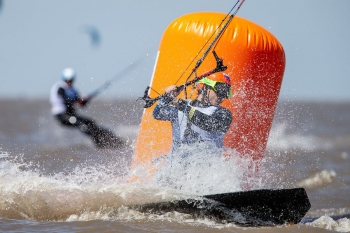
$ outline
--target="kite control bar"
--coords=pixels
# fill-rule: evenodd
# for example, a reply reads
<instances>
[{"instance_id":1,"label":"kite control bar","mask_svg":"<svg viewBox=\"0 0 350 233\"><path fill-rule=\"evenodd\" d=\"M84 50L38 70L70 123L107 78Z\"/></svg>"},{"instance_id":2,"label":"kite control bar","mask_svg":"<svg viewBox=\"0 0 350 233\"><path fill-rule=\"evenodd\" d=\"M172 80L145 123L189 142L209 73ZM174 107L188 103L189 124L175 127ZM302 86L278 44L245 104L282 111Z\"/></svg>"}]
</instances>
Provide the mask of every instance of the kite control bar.
<instances>
[{"instance_id":1,"label":"kite control bar","mask_svg":"<svg viewBox=\"0 0 350 233\"><path fill-rule=\"evenodd\" d=\"M177 86L177 90L175 91L179 92L185 89L185 87L186 87L193 84L206 77L214 73L225 71L227 68L228 67L223 65L223 60L218 57L215 51L213 51L213 54L215 58L217 66L216 67L216 68L201 75L197 77L196 77L192 80L187 82L180 86ZM148 108L150 107L156 102L167 95L167 93L165 93L154 98L149 97L148 93L150 88L150 86L146 86L148 87L145 89L144 95L143 97L139 97L137 100L144 100L145 102L144 108Z\"/></svg>"}]
</instances>

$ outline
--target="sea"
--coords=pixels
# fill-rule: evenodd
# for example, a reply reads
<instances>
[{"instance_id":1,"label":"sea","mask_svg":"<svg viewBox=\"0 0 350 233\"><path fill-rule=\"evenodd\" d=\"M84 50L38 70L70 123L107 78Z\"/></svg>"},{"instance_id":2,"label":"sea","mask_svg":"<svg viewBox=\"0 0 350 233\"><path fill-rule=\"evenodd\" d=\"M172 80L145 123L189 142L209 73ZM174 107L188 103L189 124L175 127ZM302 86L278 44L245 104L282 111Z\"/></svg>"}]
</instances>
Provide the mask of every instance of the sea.
<instances>
[{"instance_id":1,"label":"sea","mask_svg":"<svg viewBox=\"0 0 350 233\"><path fill-rule=\"evenodd\" d=\"M159 213L137 211L132 206L140 204L168 200L183 196L242 191L239 183L246 180L244 166L237 167L237 163L223 163L222 159L205 153L198 153L199 159L212 162L209 170L197 165L186 176L173 172L166 182L176 179L178 186L167 186L165 182L150 178L141 182L129 180L135 175L147 177L146 171L139 167L131 169L131 162L143 111L143 103L132 99L96 99L83 109L79 109L79 113L92 118L100 125L110 129L127 143L124 147L116 149L96 149L91 140L77 130L60 126L51 115L48 99L13 98L0 100L0 232L170 232L191 232L195 233L232 232L350 232L350 219L346 217L333 219L332 216L347 215L350 211L350 102L279 101L258 178L254 182L254 189L285 189L299 187L305 188L311 204L311 208L304 217L313 220L293 225L287 224L279 226L255 227L238 226L231 222L220 221L206 216L195 216L174 211Z\"/></svg>"}]
</instances>

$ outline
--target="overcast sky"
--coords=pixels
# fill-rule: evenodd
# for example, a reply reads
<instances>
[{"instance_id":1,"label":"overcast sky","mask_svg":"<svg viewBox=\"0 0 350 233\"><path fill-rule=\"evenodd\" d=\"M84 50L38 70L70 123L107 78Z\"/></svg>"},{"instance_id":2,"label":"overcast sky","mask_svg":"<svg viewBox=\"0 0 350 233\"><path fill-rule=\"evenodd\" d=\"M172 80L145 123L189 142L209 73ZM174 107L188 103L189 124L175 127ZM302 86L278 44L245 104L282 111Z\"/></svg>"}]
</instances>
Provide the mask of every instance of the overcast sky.
<instances>
[{"instance_id":1,"label":"overcast sky","mask_svg":"<svg viewBox=\"0 0 350 233\"><path fill-rule=\"evenodd\" d=\"M82 94L90 92L111 78L122 69L141 57L146 59L144 63L124 78L120 79L100 96L100 98L135 98L142 95L145 87L149 84L157 50L163 32L172 21L181 16L188 13L206 11L227 13L237 1L224 0L141 0L137 1L123 0L2 0L0 16L0 98L38 98L48 98L51 86L59 79L62 68L73 67L78 74L76 85ZM294 100L300 99L315 100L350 101L350 43L350 0L246 0L237 15L254 22L269 30L281 43L285 50L287 60L280 98ZM99 44L93 44L90 36L86 31L89 26L97 29L100 36Z\"/></svg>"}]
</instances>

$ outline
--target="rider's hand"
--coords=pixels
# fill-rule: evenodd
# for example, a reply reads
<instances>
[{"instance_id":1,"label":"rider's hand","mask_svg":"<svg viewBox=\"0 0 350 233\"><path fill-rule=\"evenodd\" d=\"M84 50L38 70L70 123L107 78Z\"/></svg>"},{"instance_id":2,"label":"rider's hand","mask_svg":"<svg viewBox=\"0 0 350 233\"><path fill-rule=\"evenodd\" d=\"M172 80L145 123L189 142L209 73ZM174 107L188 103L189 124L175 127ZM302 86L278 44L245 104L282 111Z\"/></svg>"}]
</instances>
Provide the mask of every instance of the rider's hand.
<instances>
[{"instance_id":1,"label":"rider's hand","mask_svg":"<svg viewBox=\"0 0 350 233\"><path fill-rule=\"evenodd\" d=\"M188 105L188 102L187 101L182 99L178 99L178 101L174 104L175 108L179 110L180 111L184 112L186 109Z\"/></svg>"},{"instance_id":2,"label":"rider's hand","mask_svg":"<svg viewBox=\"0 0 350 233\"><path fill-rule=\"evenodd\" d=\"M165 103L170 103L175 104L177 101L176 97L180 94L179 93L178 89L176 85L170 85L172 86L168 86L165 90L165 94L166 94L164 98Z\"/></svg>"},{"instance_id":3,"label":"rider's hand","mask_svg":"<svg viewBox=\"0 0 350 233\"><path fill-rule=\"evenodd\" d=\"M85 107L90 100L89 96L85 96L87 97L80 98L78 101L78 102L81 106Z\"/></svg>"}]
</instances>

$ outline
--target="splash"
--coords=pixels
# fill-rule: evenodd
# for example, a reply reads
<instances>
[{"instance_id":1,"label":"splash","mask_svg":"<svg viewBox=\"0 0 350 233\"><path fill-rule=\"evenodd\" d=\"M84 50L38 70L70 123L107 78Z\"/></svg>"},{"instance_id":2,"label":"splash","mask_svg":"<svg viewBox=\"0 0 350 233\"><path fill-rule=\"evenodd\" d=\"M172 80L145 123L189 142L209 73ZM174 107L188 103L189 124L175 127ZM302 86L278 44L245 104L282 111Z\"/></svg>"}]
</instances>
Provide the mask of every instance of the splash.
<instances>
[{"instance_id":1,"label":"splash","mask_svg":"<svg viewBox=\"0 0 350 233\"><path fill-rule=\"evenodd\" d=\"M39 221L65 221L71 219L116 219L121 218L126 215L123 207L131 205L168 200L180 199L186 196L183 191L165 187L161 187L163 183L128 183L128 176L120 176L112 165L100 165L96 164L89 166L85 165L77 166L71 173L63 172L52 175L45 175L30 162L23 162L21 158L9 160L6 153L1 154L5 155L0 162L0 217L14 219L23 219ZM130 210L130 216L135 212Z\"/></svg>"},{"instance_id":2,"label":"splash","mask_svg":"<svg viewBox=\"0 0 350 233\"><path fill-rule=\"evenodd\" d=\"M88 211L98 211L102 208L116 208L129 203L138 198L135 190L139 190L133 185L127 184L124 177L117 176L115 172L111 167L95 166L83 166L77 167L72 173L60 173L50 176L44 175L38 170L34 169L31 163L25 163L3 160L0 163L0 217L15 219L26 219L40 221L65 220L72 215L80 215Z\"/></svg>"},{"instance_id":3,"label":"splash","mask_svg":"<svg viewBox=\"0 0 350 233\"><path fill-rule=\"evenodd\" d=\"M152 164L141 165L135 168L134 174L146 180L155 187L160 187L177 190L183 193L201 195L240 191L245 189L262 188L262 169L258 171L256 162L252 161L251 156L241 156L235 150L229 149L223 151L215 149L204 143L201 143L188 146L182 146L179 150L168 155L159 157L151 162ZM224 152L227 156L221 156Z\"/></svg>"},{"instance_id":4,"label":"splash","mask_svg":"<svg viewBox=\"0 0 350 233\"><path fill-rule=\"evenodd\" d=\"M135 205L184 199L204 195L239 191L254 188L264 188L264 176L257 172L254 161L250 160L250 156L241 156L233 150L223 152L231 156L219 156L217 152L210 149L201 144L200 146L192 146L179 151L159 161L154 161L154 165L159 166L157 172L149 175L148 170L138 166L134 171L119 172L121 165L110 163L106 164L90 163L80 164L68 172L61 172L51 175L44 173L32 163L20 158L12 159L7 158L8 154L2 153L5 157L0 160L0 218L21 219L39 221L65 221L88 220L125 220L167 218L171 219L174 213L169 213L157 217L151 214L140 213L130 207ZM131 174L145 177L148 182L129 182ZM179 221L192 221L194 217L180 216Z\"/></svg>"},{"instance_id":5,"label":"splash","mask_svg":"<svg viewBox=\"0 0 350 233\"><path fill-rule=\"evenodd\" d=\"M5 151L2 151L2 148L0 148L0 158L7 158L9 155L9 153Z\"/></svg>"}]
</instances>

